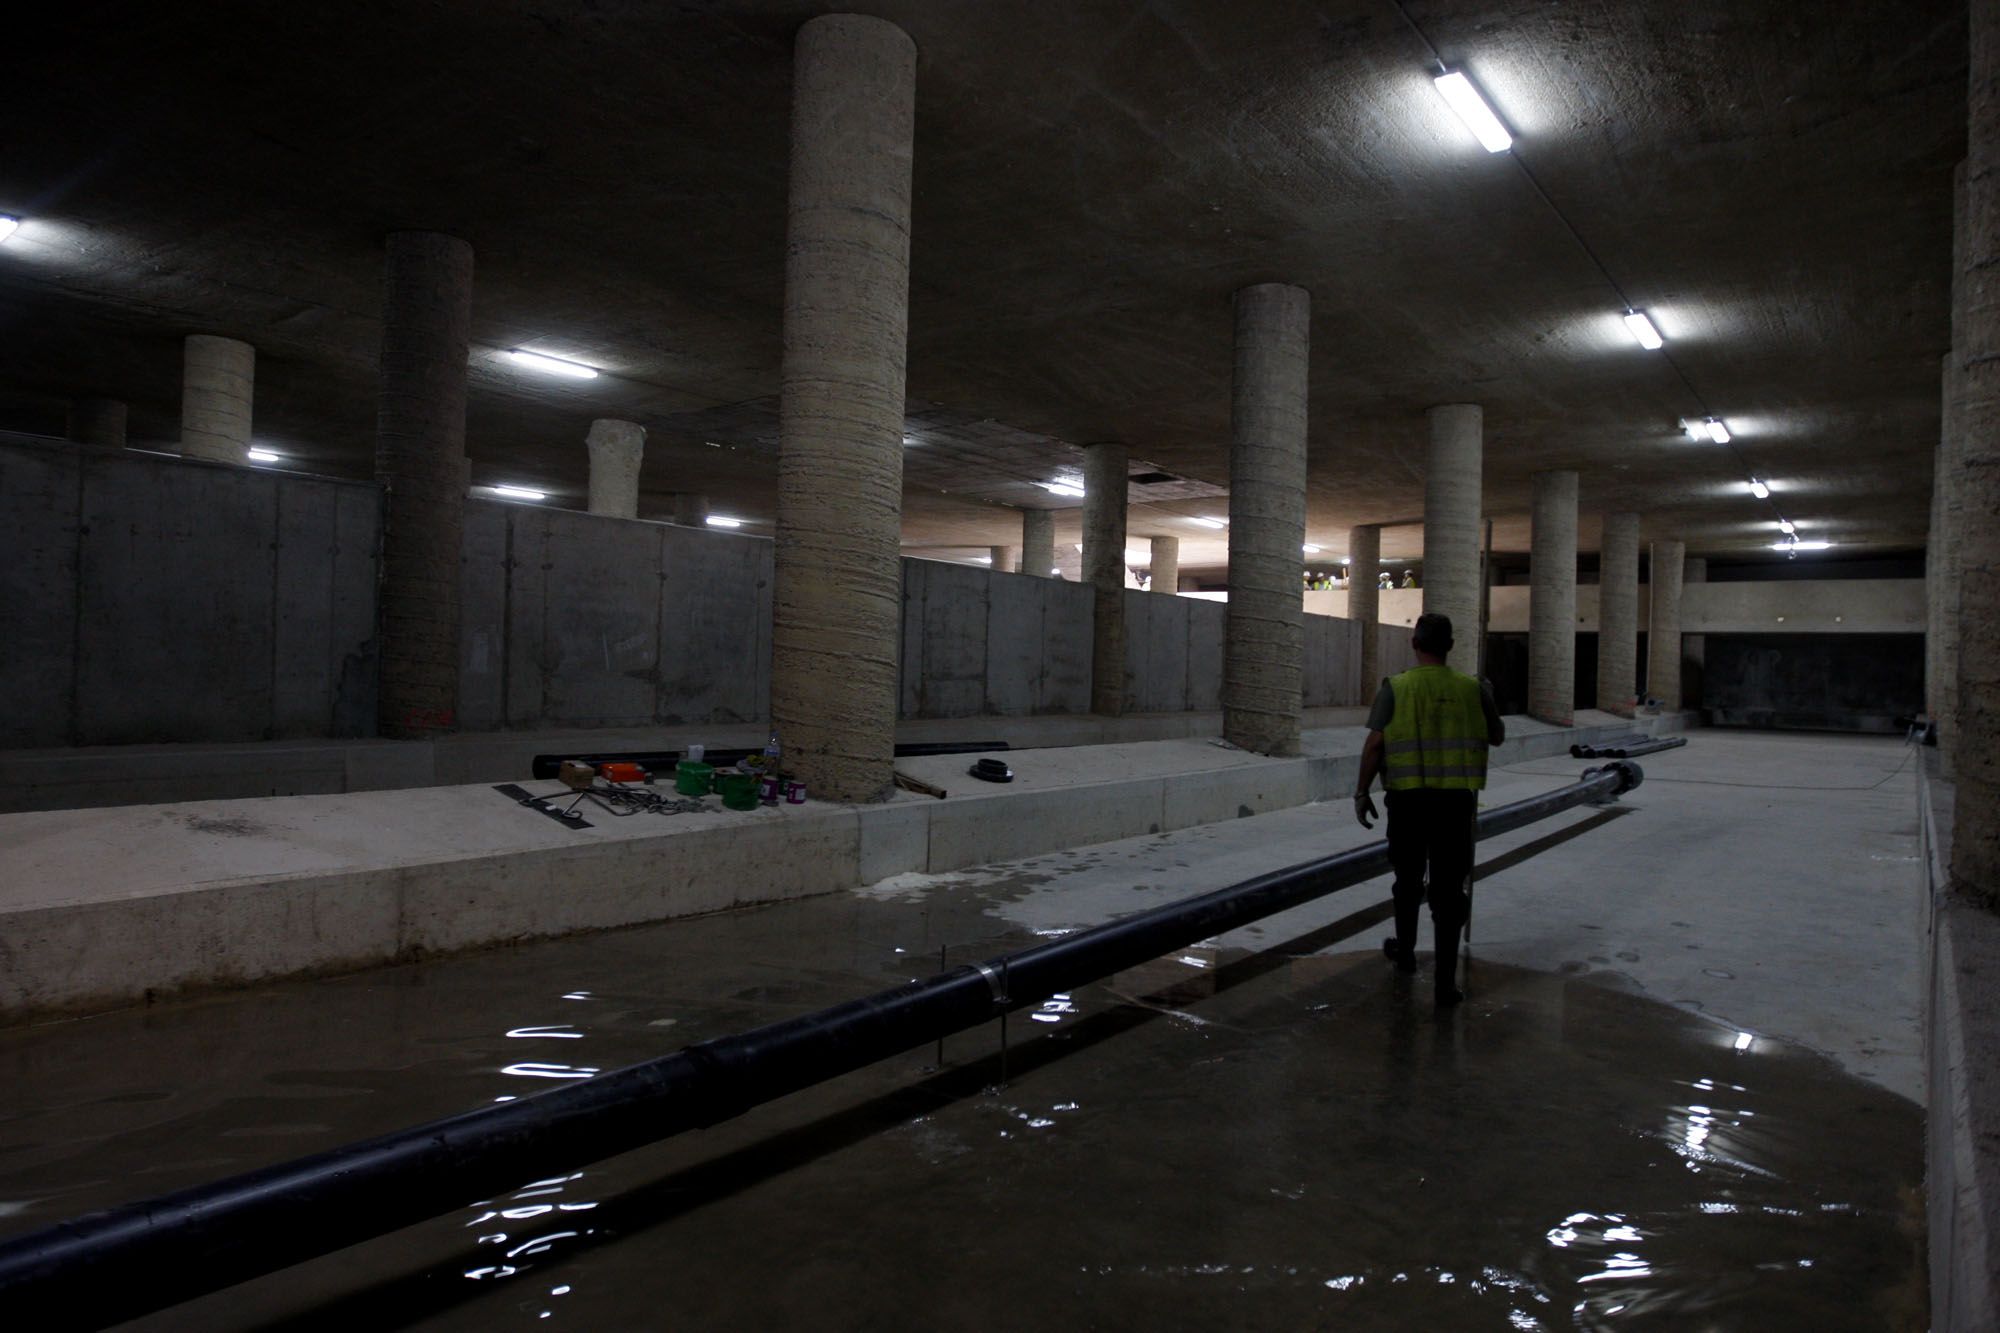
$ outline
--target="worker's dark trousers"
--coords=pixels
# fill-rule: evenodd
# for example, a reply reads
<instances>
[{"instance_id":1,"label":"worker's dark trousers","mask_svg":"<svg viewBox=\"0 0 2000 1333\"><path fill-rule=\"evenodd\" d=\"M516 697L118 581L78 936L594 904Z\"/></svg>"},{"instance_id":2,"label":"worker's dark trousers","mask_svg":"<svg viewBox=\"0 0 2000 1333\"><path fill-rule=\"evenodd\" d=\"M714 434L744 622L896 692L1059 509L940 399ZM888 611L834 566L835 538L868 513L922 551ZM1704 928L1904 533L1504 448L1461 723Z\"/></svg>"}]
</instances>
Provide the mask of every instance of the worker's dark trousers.
<instances>
[{"instance_id":1,"label":"worker's dark trousers","mask_svg":"<svg viewBox=\"0 0 2000 1333\"><path fill-rule=\"evenodd\" d=\"M1420 907L1426 895L1426 873L1436 941L1438 987L1450 987L1455 977L1459 942L1468 909L1465 887L1473 865L1473 832L1477 795L1474 791L1415 789L1386 793L1389 854L1395 877L1393 890L1397 939L1404 950L1414 950Z\"/></svg>"}]
</instances>

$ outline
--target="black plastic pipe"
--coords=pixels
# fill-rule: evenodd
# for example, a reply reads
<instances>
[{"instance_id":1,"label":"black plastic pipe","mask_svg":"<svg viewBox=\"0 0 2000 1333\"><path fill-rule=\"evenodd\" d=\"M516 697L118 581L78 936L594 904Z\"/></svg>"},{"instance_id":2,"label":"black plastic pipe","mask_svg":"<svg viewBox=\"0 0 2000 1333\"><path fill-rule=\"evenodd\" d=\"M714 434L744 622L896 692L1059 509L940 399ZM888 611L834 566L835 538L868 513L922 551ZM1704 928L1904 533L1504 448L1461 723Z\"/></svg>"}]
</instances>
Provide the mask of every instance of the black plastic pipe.
<instances>
[{"instance_id":1,"label":"black plastic pipe","mask_svg":"<svg viewBox=\"0 0 2000 1333\"><path fill-rule=\"evenodd\" d=\"M1689 742L1685 736L1657 738L1635 736L1630 738L1618 738L1597 744L1574 744L1570 747L1571 757L1584 759L1599 758L1632 758L1684 746Z\"/></svg>"},{"instance_id":2,"label":"black plastic pipe","mask_svg":"<svg viewBox=\"0 0 2000 1333\"><path fill-rule=\"evenodd\" d=\"M531 759L531 776L538 780L553 780L558 776L561 764L570 758L596 767L608 762L635 763L668 777L674 765L684 757L685 751L643 750L639 751L556 754L537 754ZM893 754L898 758L957 755L1009 750L1010 742L989 739L985 741L921 742L896 743ZM705 752L703 761L718 767L735 765L747 756L763 753L761 747L710 749Z\"/></svg>"},{"instance_id":3,"label":"black plastic pipe","mask_svg":"<svg viewBox=\"0 0 2000 1333\"><path fill-rule=\"evenodd\" d=\"M1388 869L1387 843L1378 842L1136 914L1025 950L603 1074L592 1079L57 1225L0 1243L0 1309L21 1329L92 1328L137 1317L506 1192L528 1180L567 1170L726 1119L787 1094L1383 873ZM1581 804L1606 801L1637 786L1643 777L1636 765L1616 762L1560 789L1480 814L1475 837L1494 837Z\"/></svg>"}]
</instances>

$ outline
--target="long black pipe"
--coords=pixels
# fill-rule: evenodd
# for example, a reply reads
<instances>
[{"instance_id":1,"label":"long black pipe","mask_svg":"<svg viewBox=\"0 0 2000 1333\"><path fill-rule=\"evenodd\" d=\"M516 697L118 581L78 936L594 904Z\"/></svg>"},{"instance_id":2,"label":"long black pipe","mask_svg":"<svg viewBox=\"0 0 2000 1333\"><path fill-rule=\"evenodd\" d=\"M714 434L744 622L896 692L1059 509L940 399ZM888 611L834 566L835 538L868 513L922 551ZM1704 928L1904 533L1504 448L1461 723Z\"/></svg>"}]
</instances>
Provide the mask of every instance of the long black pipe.
<instances>
[{"instance_id":1,"label":"long black pipe","mask_svg":"<svg viewBox=\"0 0 2000 1333\"><path fill-rule=\"evenodd\" d=\"M1636 736L1629 738L1618 738L1597 744L1574 744L1570 747L1571 757L1584 759L1599 758L1625 759L1637 757L1687 745L1689 740L1685 736L1657 738Z\"/></svg>"},{"instance_id":2,"label":"long black pipe","mask_svg":"<svg viewBox=\"0 0 2000 1333\"><path fill-rule=\"evenodd\" d=\"M1041 945L597 1076L593 1079L65 1223L0 1243L0 1308L17 1328L88 1328L123 1321L403 1227L544 1177L726 1119L771 1100L1386 872L1387 843L1378 842L1136 914ZM1476 837L1490 838L1583 803L1610 800L1643 780L1636 764L1593 769L1572 785L1480 814Z\"/></svg>"}]
</instances>

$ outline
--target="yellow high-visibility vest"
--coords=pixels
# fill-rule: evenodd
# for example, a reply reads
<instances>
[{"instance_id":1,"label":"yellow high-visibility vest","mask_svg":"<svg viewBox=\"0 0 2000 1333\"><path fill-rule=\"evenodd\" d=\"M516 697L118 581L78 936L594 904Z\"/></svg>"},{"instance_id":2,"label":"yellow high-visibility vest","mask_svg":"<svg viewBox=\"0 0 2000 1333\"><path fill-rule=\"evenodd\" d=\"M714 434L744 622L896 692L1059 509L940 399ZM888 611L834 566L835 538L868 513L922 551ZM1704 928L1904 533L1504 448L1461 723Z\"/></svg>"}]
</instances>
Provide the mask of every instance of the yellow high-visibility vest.
<instances>
[{"instance_id":1,"label":"yellow high-visibility vest","mask_svg":"<svg viewBox=\"0 0 2000 1333\"><path fill-rule=\"evenodd\" d=\"M1391 791L1420 789L1483 790L1487 768L1488 732L1478 680L1442 665L1425 665L1404 672L1389 680L1396 707L1385 731L1385 787Z\"/></svg>"}]
</instances>

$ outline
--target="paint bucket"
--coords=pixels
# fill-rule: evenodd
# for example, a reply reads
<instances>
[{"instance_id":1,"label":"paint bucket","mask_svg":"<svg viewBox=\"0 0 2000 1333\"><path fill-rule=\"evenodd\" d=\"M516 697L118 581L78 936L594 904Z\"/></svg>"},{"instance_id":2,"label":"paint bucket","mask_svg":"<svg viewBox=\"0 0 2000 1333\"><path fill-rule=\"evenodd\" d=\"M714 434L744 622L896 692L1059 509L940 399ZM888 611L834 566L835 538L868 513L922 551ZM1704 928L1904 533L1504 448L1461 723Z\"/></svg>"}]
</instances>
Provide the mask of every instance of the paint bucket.
<instances>
[{"instance_id":1,"label":"paint bucket","mask_svg":"<svg viewBox=\"0 0 2000 1333\"><path fill-rule=\"evenodd\" d=\"M713 767L701 762L681 761L675 766L675 791L681 795L697 797L705 795L710 791L713 774Z\"/></svg>"},{"instance_id":2,"label":"paint bucket","mask_svg":"<svg viewBox=\"0 0 2000 1333\"><path fill-rule=\"evenodd\" d=\"M779 802L781 791L781 780L774 774L764 774L759 777L759 797L763 804L774 805Z\"/></svg>"},{"instance_id":3,"label":"paint bucket","mask_svg":"<svg viewBox=\"0 0 2000 1333\"><path fill-rule=\"evenodd\" d=\"M806 803L806 786L802 780L792 779L785 781L783 785L784 800L787 804L800 805Z\"/></svg>"},{"instance_id":4,"label":"paint bucket","mask_svg":"<svg viewBox=\"0 0 2000 1333\"><path fill-rule=\"evenodd\" d=\"M751 810L758 807L758 777L754 774L728 772L718 775L717 788L721 794L725 808L737 810Z\"/></svg>"}]
</instances>

